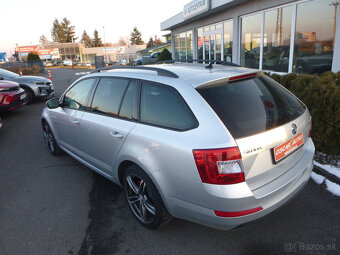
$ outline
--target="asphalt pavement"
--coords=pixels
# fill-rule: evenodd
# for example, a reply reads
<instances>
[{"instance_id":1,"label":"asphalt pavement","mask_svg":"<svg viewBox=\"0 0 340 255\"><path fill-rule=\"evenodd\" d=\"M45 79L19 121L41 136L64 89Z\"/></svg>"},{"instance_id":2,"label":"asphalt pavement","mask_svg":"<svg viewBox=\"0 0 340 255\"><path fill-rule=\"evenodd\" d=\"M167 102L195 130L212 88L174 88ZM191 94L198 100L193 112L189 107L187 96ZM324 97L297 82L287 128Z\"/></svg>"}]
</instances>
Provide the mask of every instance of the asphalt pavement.
<instances>
[{"instance_id":1,"label":"asphalt pavement","mask_svg":"<svg viewBox=\"0 0 340 255\"><path fill-rule=\"evenodd\" d=\"M327 191L324 186L315 184L311 179L304 189L291 201L280 209L258 221L231 231L220 231L183 220L176 219L161 229L154 231L143 228L133 217L124 198L124 193L119 187L85 167L65 154L59 157L54 157L50 155L44 143L41 129L40 116L45 104L44 99L2 116L4 124L0 131L0 255L25 254L35 255L66 254L92 255L103 254L208 254L340 254L340 199ZM57 97L78 77L74 73L83 71L68 69L51 69Z\"/></svg>"}]
</instances>

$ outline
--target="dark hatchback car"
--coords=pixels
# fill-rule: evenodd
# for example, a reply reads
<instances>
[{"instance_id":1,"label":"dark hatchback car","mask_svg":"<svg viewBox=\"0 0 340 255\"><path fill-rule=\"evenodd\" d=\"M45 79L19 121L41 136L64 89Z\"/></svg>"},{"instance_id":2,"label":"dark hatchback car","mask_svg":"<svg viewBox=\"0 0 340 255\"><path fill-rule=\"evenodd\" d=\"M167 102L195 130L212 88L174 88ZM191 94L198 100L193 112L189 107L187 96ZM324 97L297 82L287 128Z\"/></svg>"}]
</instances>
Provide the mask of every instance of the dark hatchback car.
<instances>
[{"instance_id":1,"label":"dark hatchback car","mask_svg":"<svg viewBox=\"0 0 340 255\"><path fill-rule=\"evenodd\" d=\"M9 81L1 80L0 83L0 111L6 111L15 109L20 107L26 104L27 102L27 95L23 89L22 89L18 83Z\"/></svg>"}]
</instances>

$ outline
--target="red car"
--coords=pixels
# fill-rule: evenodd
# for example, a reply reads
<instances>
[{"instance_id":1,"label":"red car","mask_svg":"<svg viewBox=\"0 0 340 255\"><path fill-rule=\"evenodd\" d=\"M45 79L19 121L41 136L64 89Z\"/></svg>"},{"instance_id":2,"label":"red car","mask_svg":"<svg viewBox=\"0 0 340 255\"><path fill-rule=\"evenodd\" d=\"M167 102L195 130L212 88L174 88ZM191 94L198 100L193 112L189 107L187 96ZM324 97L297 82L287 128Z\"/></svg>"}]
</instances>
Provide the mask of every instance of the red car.
<instances>
[{"instance_id":1,"label":"red car","mask_svg":"<svg viewBox=\"0 0 340 255\"><path fill-rule=\"evenodd\" d=\"M0 111L3 111L12 110L22 106L26 104L27 100L27 96L24 90L20 87L18 83L4 80L0 80Z\"/></svg>"}]
</instances>

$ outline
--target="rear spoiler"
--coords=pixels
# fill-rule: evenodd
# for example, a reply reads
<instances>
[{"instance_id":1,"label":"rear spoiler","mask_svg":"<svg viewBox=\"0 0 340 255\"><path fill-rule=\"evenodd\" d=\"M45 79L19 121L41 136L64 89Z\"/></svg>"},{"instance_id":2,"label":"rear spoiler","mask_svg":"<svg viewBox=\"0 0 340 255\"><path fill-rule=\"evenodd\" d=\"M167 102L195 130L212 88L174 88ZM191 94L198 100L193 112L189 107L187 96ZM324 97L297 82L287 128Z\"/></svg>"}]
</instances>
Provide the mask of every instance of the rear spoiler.
<instances>
[{"instance_id":1,"label":"rear spoiler","mask_svg":"<svg viewBox=\"0 0 340 255\"><path fill-rule=\"evenodd\" d=\"M196 89L199 89L211 87L215 87L225 85L231 82L232 82L249 79L262 76L264 72L262 71L255 71L251 72L240 74L233 76L225 77L213 80L208 81L201 84L196 87Z\"/></svg>"}]
</instances>

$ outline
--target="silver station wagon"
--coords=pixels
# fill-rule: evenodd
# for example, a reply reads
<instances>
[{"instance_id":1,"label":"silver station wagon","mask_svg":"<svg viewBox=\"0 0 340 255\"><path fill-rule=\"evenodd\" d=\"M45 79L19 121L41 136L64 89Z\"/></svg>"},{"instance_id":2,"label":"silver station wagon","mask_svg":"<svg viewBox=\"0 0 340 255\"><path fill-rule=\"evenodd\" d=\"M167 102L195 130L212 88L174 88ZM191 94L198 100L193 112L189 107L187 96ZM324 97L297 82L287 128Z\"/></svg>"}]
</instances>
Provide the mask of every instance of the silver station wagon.
<instances>
[{"instance_id":1,"label":"silver station wagon","mask_svg":"<svg viewBox=\"0 0 340 255\"><path fill-rule=\"evenodd\" d=\"M43 133L50 152L55 156L64 151L80 162L124 188L128 205L136 219L147 228L157 228L168 222L174 217L184 219L224 230L231 229L262 217L284 204L300 191L309 179L313 166L314 146L311 137L311 116L305 105L285 88L259 71L240 67L215 65L208 68L203 64L175 63L140 67L123 67L110 70L98 70L81 78L72 84L61 97L51 99L42 113Z\"/></svg>"}]
</instances>

